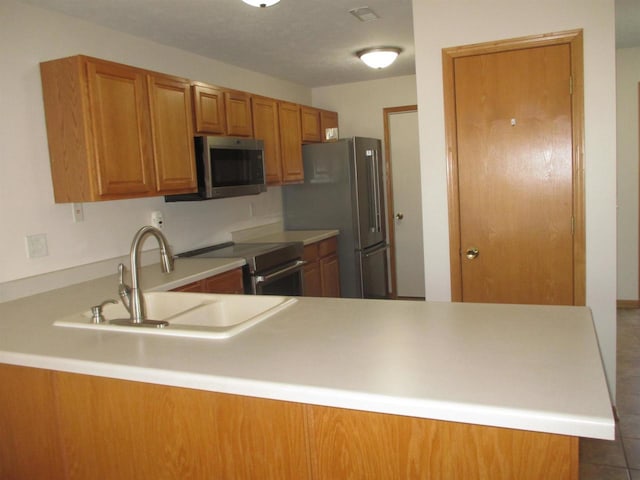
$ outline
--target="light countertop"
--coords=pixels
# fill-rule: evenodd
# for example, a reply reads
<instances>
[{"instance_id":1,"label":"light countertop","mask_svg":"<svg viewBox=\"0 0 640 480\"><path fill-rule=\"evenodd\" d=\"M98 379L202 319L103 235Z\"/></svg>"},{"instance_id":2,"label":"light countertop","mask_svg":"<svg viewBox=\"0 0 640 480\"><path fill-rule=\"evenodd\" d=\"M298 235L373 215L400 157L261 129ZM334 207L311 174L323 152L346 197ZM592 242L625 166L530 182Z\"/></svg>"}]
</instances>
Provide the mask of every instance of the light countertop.
<instances>
[{"instance_id":1,"label":"light countertop","mask_svg":"<svg viewBox=\"0 0 640 480\"><path fill-rule=\"evenodd\" d=\"M287 230L284 231L258 236L246 239L245 242L253 243L272 242L300 242L306 245L314 243L339 235L339 230Z\"/></svg>"},{"instance_id":2,"label":"light countertop","mask_svg":"<svg viewBox=\"0 0 640 480\"><path fill-rule=\"evenodd\" d=\"M597 438L614 439L614 425L607 388L590 311L585 307L562 307L341 299L300 298L294 305L229 340L196 339L72 329L51 325L58 318L81 311L107 298L117 298L115 275L86 283L0 304L0 362L5 363L228 393L418 417ZM157 264L143 268L142 278L146 288L165 290L240 266L243 262L208 259L177 259L175 273L164 277Z\"/></svg>"}]
</instances>

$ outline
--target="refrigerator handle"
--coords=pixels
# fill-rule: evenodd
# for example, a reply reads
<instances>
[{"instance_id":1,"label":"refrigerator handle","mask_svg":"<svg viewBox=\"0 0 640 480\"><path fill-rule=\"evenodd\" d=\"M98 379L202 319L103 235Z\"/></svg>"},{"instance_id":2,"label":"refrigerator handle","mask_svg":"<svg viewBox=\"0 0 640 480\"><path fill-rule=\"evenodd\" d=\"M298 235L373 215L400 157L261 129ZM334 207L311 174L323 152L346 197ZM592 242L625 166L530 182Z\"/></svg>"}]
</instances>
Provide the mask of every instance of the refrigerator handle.
<instances>
[{"instance_id":1,"label":"refrigerator handle","mask_svg":"<svg viewBox=\"0 0 640 480\"><path fill-rule=\"evenodd\" d=\"M381 210L381 201L380 180L380 175L379 154L378 149L373 149L374 156L374 160L375 184L374 188L375 194L375 212L376 218L375 227L377 232L380 232L382 223L381 218L382 213Z\"/></svg>"},{"instance_id":2,"label":"refrigerator handle","mask_svg":"<svg viewBox=\"0 0 640 480\"><path fill-rule=\"evenodd\" d=\"M377 212L378 208L377 195L378 195L376 179L377 176L376 171L376 167L375 150L366 149L366 156L369 161L367 162L368 176L368 180L369 200L368 204L369 220L369 231L373 233L378 231L378 217Z\"/></svg>"}]
</instances>

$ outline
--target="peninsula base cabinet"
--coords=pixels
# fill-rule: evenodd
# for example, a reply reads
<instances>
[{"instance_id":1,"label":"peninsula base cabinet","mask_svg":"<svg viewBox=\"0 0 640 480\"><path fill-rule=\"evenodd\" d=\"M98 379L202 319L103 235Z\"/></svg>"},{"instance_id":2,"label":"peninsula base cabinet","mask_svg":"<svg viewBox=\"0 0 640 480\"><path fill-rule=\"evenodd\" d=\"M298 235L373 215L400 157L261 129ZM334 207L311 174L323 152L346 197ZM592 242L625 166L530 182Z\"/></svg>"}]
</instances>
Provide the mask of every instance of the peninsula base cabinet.
<instances>
[{"instance_id":1,"label":"peninsula base cabinet","mask_svg":"<svg viewBox=\"0 0 640 480\"><path fill-rule=\"evenodd\" d=\"M334 480L338 479L521 480L578 480L578 438L567 436L432 420L263 399L0 364L0 478L14 480L61 479L251 479Z\"/></svg>"}]
</instances>

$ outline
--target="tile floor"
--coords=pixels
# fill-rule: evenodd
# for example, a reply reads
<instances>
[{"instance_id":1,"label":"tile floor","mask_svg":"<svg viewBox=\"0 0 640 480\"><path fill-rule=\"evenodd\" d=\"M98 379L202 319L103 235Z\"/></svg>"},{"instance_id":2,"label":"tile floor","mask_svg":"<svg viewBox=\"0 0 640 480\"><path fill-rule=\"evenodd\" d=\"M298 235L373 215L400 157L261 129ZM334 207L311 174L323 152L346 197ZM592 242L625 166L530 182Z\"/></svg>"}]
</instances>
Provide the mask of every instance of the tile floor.
<instances>
[{"instance_id":1,"label":"tile floor","mask_svg":"<svg viewBox=\"0 0 640 480\"><path fill-rule=\"evenodd\" d=\"M617 409L619 417L615 441L607 441L591 439L580 439L580 480L640 480L640 309L619 309L617 317Z\"/></svg>"}]
</instances>

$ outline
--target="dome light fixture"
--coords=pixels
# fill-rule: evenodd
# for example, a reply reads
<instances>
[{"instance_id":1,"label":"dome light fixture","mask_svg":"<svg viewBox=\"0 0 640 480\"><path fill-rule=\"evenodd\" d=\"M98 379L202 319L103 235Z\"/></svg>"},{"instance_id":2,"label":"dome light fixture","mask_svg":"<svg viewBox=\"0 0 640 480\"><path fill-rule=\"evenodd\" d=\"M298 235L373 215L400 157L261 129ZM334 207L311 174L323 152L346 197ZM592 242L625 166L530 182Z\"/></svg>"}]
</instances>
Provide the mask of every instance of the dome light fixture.
<instances>
[{"instance_id":1,"label":"dome light fixture","mask_svg":"<svg viewBox=\"0 0 640 480\"><path fill-rule=\"evenodd\" d=\"M272 6L278 3L279 3L280 0L241 0L245 3L254 7L264 8Z\"/></svg>"},{"instance_id":2,"label":"dome light fixture","mask_svg":"<svg viewBox=\"0 0 640 480\"><path fill-rule=\"evenodd\" d=\"M396 59L403 49L396 47L378 47L376 48L369 48L358 51L356 55L368 66L375 69L381 69L390 66Z\"/></svg>"}]
</instances>

